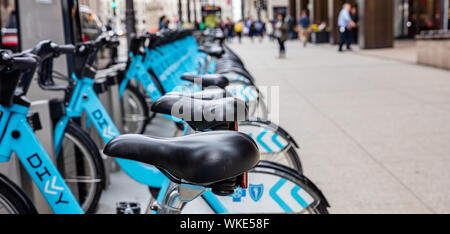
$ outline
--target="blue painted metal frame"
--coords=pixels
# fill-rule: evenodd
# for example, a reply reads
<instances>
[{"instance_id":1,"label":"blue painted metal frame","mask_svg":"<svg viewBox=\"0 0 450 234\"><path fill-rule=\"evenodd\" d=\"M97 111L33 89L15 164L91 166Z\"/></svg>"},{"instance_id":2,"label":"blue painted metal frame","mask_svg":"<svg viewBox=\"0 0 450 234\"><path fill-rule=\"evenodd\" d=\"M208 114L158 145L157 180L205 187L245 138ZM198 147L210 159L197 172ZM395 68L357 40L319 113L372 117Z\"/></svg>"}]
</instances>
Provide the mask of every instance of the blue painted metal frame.
<instances>
[{"instance_id":1,"label":"blue painted metal frame","mask_svg":"<svg viewBox=\"0 0 450 234\"><path fill-rule=\"evenodd\" d=\"M22 164L37 186L53 211L57 214L84 214L83 210L65 182L63 178L37 138L27 120L27 115L30 108L19 105L13 105L10 107L4 107L0 106L0 110L3 114L0 123L0 129L3 130L0 141L0 163L9 161L13 152L15 152ZM15 132L16 137L13 137L13 132Z\"/></svg>"}]
</instances>

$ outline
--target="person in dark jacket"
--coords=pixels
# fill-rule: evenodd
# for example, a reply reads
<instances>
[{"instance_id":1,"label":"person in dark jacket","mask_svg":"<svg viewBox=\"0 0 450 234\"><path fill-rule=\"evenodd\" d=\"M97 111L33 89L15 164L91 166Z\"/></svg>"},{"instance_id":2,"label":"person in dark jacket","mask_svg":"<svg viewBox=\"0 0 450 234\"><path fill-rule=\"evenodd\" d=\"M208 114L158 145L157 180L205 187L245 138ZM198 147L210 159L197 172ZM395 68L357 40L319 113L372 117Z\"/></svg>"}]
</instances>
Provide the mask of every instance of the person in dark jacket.
<instances>
[{"instance_id":1,"label":"person in dark jacket","mask_svg":"<svg viewBox=\"0 0 450 234\"><path fill-rule=\"evenodd\" d=\"M166 16L164 15L160 18L159 25L159 30L169 29L168 28L168 20Z\"/></svg>"},{"instance_id":2,"label":"person in dark jacket","mask_svg":"<svg viewBox=\"0 0 450 234\"><path fill-rule=\"evenodd\" d=\"M353 21L355 24L351 31L352 31L352 42L357 44L358 42L359 24L359 18L358 11L356 7L353 7L351 10L351 17Z\"/></svg>"},{"instance_id":3,"label":"person in dark jacket","mask_svg":"<svg viewBox=\"0 0 450 234\"><path fill-rule=\"evenodd\" d=\"M303 11L301 17L299 21L299 38L300 38L302 42L304 47L306 47L309 39L309 30L311 23L310 19L306 11Z\"/></svg>"}]
</instances>

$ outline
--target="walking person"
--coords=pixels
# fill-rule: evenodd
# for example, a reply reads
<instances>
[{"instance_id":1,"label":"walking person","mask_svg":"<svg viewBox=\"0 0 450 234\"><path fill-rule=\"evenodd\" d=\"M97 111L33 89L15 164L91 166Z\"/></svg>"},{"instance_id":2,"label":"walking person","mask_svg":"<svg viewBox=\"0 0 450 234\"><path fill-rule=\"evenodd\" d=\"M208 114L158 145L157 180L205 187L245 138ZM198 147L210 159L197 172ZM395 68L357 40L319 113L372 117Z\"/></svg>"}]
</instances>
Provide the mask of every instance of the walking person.
<instances>
[{"instance_id":1,"label":"walking person","mask_svg":"<svg viewBox=\"0 0 450 234\"><path fill-rule=\"evenodd\" d=\"M261 19L259 19L255 22L255 26L256 34L260 39L260 42L262 42L265 31L265 25Z\"/></svg>"},{"instance_id":2,"label":"walking person","mask_svg":"<svg viewBox=\"0 0 450 234\"><path fill-rule=\"evenodd\" d=\"M252 42L254 42L254 37L257 36L257 32L255 24L256 23L252 20L250 24L249 31L249 37L250 37Z\"/></svg>"},{"instance_id":3,"label":"walking person","mask_svg":"<svg viewBox=\"0 0 450 234\"><path fill-rule=\"evenodd\" d=\"M352 20L355 24L355 25L352 29L352 42L357 44L358 43L359 25L359 16L358 11L356 7L353 7L351 10L351 16Z\"/></svg>"},{"instance_id":4,"label":"walking person","mask_svg":"<svg viewBox=\"0 0 450 234\"><path fill-rule=\"evenodd\" d=\"M242 43L242 36L244 25L243 21L241 20L239 21L235 24L234 29L236 36L238 37L239 43Z\"/></svg>"},{"instance_id":5,"label":"walking person","mask_svg":"<svg viewBox=\"0 0 450 234\"><path fill-rule=\"evenodd\" d=\"M301 17L299 21L299 37L302 42L304 47L306 47L309 39L309 33L311 22L309 17L306 11L303 11L301 15Z\"/></svg>"},{"instance_id":6,"label":"walking person","mask_svg":"<svg viewBox=\"0 0 450 234\"><path fill-rule=\"evenodd\" d=\"M168 20L166 16L164 15L160 18L159 23L159 30L161 30L168 29L168 25L167 20Z\"/></svg>"},{"instance_id":7,"label":"walking person","mask_svg":"<svg viewBox=\"0 0 450 234\"><path fill-rule=\"evenodd\" d=\"M225 23L225 31L227 36L227 40L230 41L233 39L234 32L235 26L234 22L229 18L228 17Z\"/></svg>"},{"instance_id":8,"label":"walking person","mask_svg":"<svg viewBox=\"0 0 450 234\"><path fill-rule=\"evenodd\" d=\"M279 44L279 52L280 50L279 57L281 59L286 58L286 51L285 42L287 41L288 37L288 25L285 21L284 16L281 14L279 14L276 21L274 26L275 30L274 35L277 39Z\"/></svg>"},{"instance_id":9,"label":"walking person","mask_svg":"<svg viewBox=\"0 0 450 234\"><path fill-rule=\"evenodd\" d=\"M340 11L338 19L338 23L340 35L339 52L342 52L343 45L346 44L347 48L347 50L351 51L352 35L351 31L353 27L357 26L356 25L353 21L350 14L351 6L349 3L345 3L342 10Z\"/></svg>"}]
</instances>

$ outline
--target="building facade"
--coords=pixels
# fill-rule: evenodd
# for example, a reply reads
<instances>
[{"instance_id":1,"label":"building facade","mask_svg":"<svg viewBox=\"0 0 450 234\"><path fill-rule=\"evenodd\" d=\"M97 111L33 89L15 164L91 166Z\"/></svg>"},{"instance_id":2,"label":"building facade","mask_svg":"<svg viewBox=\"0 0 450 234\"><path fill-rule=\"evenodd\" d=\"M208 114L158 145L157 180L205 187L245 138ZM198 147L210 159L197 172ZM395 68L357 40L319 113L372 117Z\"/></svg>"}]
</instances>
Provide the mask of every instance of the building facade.
<instances>
[{"instance_id":1,"label":"building facade","mask_svg":"<svg viewBox=\"0 0 450 234\"><path fill-rule=\"evenodd\" d=\"M138 32L153 31L158 28L160 17L164 15L172 22L171 26L172 28L176 27L174 23L179 20L185 23L201 22L202 18L201 13L201 7L205 5L213 5L221 7L222 11L222 19L233 18L233 1L231 0L177 0L134 0L134 5L136 21L136 27ZM112 4L113 0L80 0L80 4L88 6L92 11L96 13L103 23L106 23L112 21L114 25L119 25L124 28L125 22L126 5L124 0L116 0L116 8L113 9Z\"/></svg>"}]
</instances>

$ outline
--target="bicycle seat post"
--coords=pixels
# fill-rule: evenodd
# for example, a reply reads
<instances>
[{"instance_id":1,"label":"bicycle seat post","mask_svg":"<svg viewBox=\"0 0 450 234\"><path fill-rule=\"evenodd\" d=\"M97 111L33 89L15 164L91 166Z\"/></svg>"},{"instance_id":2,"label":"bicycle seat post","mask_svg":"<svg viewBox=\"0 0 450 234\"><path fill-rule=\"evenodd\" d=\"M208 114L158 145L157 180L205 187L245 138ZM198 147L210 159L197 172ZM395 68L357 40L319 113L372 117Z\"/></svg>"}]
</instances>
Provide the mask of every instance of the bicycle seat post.
<instances>
[{"instance_id":1,"label":"bicycle seat post","mask_svg":"<svg viewBox=\"0 0 450 234\"><path fill-rule=\"evenodd\" d=\"M180 214L185 205L190 202L196 199L206 192L206 188L188 185L181 185L171 182L167 190L162 203L160 204L156 202L151 205L151 209L148 209L148 211L155 211L159 214Z\"/></svg>"}]
</instances>

